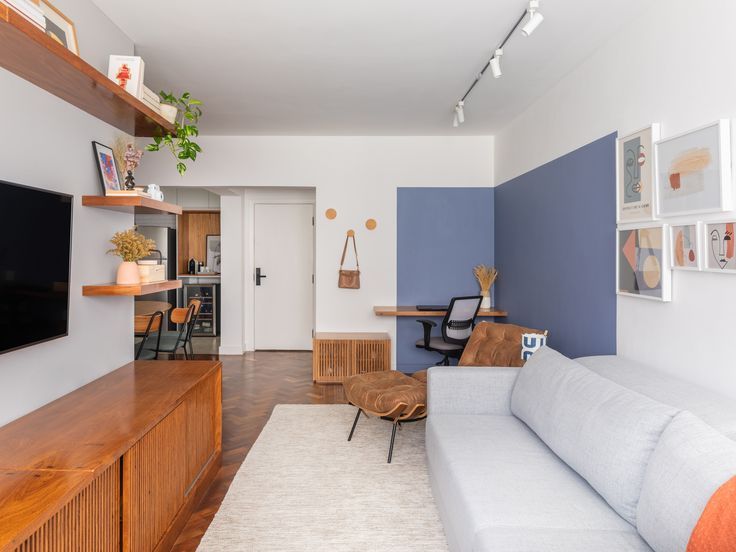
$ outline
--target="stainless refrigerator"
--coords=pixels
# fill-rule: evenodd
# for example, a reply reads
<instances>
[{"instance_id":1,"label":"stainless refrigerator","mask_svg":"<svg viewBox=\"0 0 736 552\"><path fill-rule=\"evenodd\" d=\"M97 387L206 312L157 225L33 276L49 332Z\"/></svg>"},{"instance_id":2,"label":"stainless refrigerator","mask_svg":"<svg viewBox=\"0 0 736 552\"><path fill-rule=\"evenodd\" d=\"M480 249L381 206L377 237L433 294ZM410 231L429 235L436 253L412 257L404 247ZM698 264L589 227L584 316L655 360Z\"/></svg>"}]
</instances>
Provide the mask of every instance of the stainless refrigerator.
<instances>
[{"instance_id":1,"label":"stainless refrigerator","mask_svg":"<svg viewBox=\"0 0 736 552\"><path fill-rule=\"evenodd\" d=\"M177 262L176 253L177 249L176 236L176 229L166 227L144 226L138 226L137 230L146 237L155 241L157 248L150 256L143 260L155 260L166 266L166 280L177 280ZM149 301L162 301L170 303L173 309L177 307L177 290L170 290L142 296L136 298L136 300ZM169 321L169 330L175 330L176 326Z\"/></svg>"}]
</instances>

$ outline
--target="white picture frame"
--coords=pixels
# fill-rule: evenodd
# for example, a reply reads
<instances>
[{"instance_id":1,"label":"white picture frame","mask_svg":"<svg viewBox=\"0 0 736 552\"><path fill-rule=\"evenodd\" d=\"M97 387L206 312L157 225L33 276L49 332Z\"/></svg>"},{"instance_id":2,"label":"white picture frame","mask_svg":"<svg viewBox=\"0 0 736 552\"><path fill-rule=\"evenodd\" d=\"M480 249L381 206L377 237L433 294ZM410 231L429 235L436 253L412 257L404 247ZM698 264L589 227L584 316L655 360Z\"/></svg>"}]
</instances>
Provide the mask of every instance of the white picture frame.
<instances>
[{"instance_id":1,"label":"white picture frame","mask_svg":"<svg viewBox=\"0 0 736 552\"><path fill-rule=\"evenodd\" d=\"M703 267L703 226L701 222L670 224L669 229L670 263L673 270L701 271Z\"/></svg>"},{"instance_id":2,"label":"white picture frame","mask_svg":"<svg viewBox=\"0 0 736 552\"><path fill-rule=\"evenodd\" d=\"M648 127L642 128L616 139L616 223L646 222L656 220L655 191L655 180L654 143L660 140L660 123L652 123Z\"/></svg>"},{"instance_id":3,"label":"white picture frame","mask_svg":"<svg viewBox=\"0 0 736 552\"><path fill-rule=\"evenodd\" d=\"M648 223L650 224L634 224L622 225L617 228L616 244L616 295L632 297L653 301L668 302L672 301L672 271L669 258L669 229L667 224ZM648 244L643 249L640 245L640 240L647 240ZM634 237L631 242L632 232Z\"/></svg>"},{"instance_id":4,"label":"white picture frame","mask_svg":"<svg viewBox=\"0 0 736 552\"><path fill-rule=\"evenodd\" d=\"M736 217L729 220L711 221L704 223L704 228L702 241L704 262L703 265L703 270L709 272L731 274L736 274L736 236L733 234L736 229ZM714 231L718 231L718 240L714 239ZM725 239L725 231L730 232L729 239ZM728 245L730 243L730 252Z\"/></svg>"},{"instance_id":5,"label":"white picture frame","mask_svg":"<svg viewBox=\"0 0 736 552\"><path fill-rule=\"evenodd\" d=\"M713 123L670 137L660 140L654 144L655 166L655 198L657 218L661 218L727 211L731 209L732 201L730 123L729 119L722 119Z\"/></svg>"}]
</instances>

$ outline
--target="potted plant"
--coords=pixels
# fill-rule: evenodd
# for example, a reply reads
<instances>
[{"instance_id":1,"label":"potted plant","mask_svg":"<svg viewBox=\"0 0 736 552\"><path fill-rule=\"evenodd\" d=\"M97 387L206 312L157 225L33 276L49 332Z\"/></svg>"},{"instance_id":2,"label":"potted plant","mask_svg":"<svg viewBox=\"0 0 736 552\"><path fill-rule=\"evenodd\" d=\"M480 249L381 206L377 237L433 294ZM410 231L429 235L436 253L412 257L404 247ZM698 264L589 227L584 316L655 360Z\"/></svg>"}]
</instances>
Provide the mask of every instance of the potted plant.
<instances>
[{"instance_id":1,"label":"potted plant","mask_svg":"<svg viewBox=\"0 0 736 552\"><path fill-rule=\"evenodd\" d=\"M110 241L115 247L112 249L108 250L108 254L112 254L121 258L123 262L118 266L116 283L120 285L134 285L140 283L140 278L137 261L149 255L156 247L156 243L152 240L137 232L134 227L125 231L115 233Z\"/></svg>"},{"instance_id":2,"label":"potted plant","mask_svg":"<svg viewBox=\"0 0 736 552\"><path fill-rule=\"evenodd\" d=\"M481 304L481 308L487 309L491 309L491 303L490 290L498 275L496 268L485 265L477 265L473 270L475 276L478 281L481 288L481 294L483 298Z\"/></svg>"},{"instance_id":3,"label":"potted plant","mask_svg":"<svg viewBox=\"0 0 736 552\"><path fill-rule=\"evenodd\" d=\"M185 92L178 98L172 94L161 91L159 94L162 99L162 110L168 108L175 112L172 118L175 129L174 134L168 133L161 137L153 137L154 143L146 145L146 150L152 152L160 151L163 147L168 149L177 161L176 168L182 177L187 169L186 160L196 161L197 156L202 150L200 146L190 139L199 135L197 124L202 114L201 106L202 102L191 97L190 92Z\"/></svg>"}]
</instances>

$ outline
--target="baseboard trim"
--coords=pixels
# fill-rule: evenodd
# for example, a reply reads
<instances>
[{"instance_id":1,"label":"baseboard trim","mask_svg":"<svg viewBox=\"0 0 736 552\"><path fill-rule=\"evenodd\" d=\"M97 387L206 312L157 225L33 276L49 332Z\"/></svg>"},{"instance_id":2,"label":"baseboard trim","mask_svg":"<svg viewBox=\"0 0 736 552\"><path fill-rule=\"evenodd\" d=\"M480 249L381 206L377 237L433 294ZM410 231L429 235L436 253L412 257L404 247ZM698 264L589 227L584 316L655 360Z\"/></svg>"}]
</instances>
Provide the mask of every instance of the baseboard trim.
<instances>
[{"instance_id":1,"label":"baseboard trim","mask_svg":"<svg viewBox=\"0 0 736 552\"><path fill-rule=\"evenodd\" d=\"M227 346L221 345L218 351L220 355L232 355L243 356L244 351L242 346Z\"/></svg>"}]
</instances>

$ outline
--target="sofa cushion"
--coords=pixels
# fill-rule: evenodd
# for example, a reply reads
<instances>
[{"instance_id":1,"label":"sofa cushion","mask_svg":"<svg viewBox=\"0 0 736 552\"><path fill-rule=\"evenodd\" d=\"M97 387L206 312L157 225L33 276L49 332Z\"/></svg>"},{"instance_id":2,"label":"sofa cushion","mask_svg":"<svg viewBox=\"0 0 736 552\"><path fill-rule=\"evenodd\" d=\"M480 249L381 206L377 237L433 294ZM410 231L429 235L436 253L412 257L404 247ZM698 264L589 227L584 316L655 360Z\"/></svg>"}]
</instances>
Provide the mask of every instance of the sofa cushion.
<instances>
[{"instance_id":1,"label":"sofa cushion","mask_svg":"<svg viewBox=\"0 0 736 552\"><path fill-rule=\"evenodd\" d=\"M644 480L638 508L637 525L639 532L656 551L660 552L686 549L692 533L712 495L725 483L736 474L736 443L721 434L689 412L679 413L664 432L651 457Z\"/></svg>"},{"instance_id":2,"label":"sofa cushion","mask_svg":"<svg viewBox=\"0 0 736 552\"><path fill-rule=\"evenodd\" d=\"M522 335L526 333L542 334L546 332L510 324L481 322L475 328L466 346L458 364L462 366L509 367L520 367L524 365L522 358Z\"/></svg>"},{"instance_id":3,"label":"sofa cushion","mask_svg":"<svg viewBox=\"0 0 736 552\"><path fill-rule=\"evenodd\" d=\"M473 550L474 535L489 527L533 527L566 530L593 530L635 532L634 528L614 512L589 484L564 463L524 424L513 416L481 415L430 415L427 422L426 447L433 489L451 550L464 552Z\"/></svg>"},{"instance_id":4,"label":"sofa cushion","mask_svg":"<svg viewBox=\"0 0 736 552\"><path fill-rule=\"evenodd\" d=\"M736 440L736 402L715 392L700 387L692 383L677 379L652 367L617 356L594 356L575 359L579 363L604 377L665 404L670 405L682 410L688 410L708 424L730 438Z\"/></svg>"},{"instance_id":5,"label":"sofa cushion","mask_svg":"<svg viewBox=\"0 0 736 552\"><path fill-rule=\"evenodd\" d=\"M624 552L651 552L651 548L641 538L638 534L630 532L605 530L564 529L551 529L534 527L514 528L494 528L485 529L477 536L473 552L593 552L609 551Z\"/></svg>"},{"instance_id":6,"label":"sofa cushion","mask_svg":"<svg viewBox=\"0 0 736 552\"><path fill-rule=\"evenodd\" d=\"M546 347L536 352L521 370L511 397L511 411L527 424L556 453L595 488L621 516L632 524L636 524L637 505L647 464L662 432L677 412L675 408L662 404L601 377L550 348Z\"/></svg>"}]
</instances>

